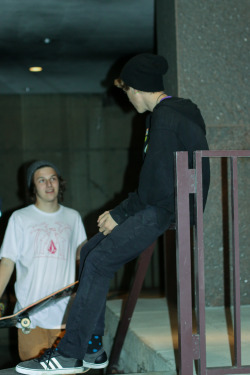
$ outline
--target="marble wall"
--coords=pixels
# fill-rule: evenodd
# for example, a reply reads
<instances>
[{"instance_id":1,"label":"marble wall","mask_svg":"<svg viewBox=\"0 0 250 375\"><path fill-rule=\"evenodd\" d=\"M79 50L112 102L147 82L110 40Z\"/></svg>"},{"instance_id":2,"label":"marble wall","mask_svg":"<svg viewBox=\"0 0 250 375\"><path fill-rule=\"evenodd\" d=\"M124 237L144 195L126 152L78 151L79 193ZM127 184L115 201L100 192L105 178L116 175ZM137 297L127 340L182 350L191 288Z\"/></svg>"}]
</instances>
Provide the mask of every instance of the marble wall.
<instances>
[{"instance_id":1,"label":"marble wall","mask_svg":"<svg viewBox=\"0 0 250 375\"><path fill-rule=\"evenodd\" d=\"M207 127L207 136L209 144L211 150L250 149L249 82L249 42L250 38L249 28L250 5L248 0L208 0L156 0L157 40L158 52L168 59L170 67L165 79L166 92L170 95L175 95L193 100L199 107L204 117ZM232 244L230 200L230 160L211 159L211 185L205 215L205 259L206 301L207 305L219 305L232 302ZM249 212L250 204L250 176L249 172L250 164L250 159L242 159L238 161L239 175L240 240L241 274L241 293L242 303L250 303L249 283L250 259L250 241L248 233L250 226Z\"/></svg>"}]
</instances>

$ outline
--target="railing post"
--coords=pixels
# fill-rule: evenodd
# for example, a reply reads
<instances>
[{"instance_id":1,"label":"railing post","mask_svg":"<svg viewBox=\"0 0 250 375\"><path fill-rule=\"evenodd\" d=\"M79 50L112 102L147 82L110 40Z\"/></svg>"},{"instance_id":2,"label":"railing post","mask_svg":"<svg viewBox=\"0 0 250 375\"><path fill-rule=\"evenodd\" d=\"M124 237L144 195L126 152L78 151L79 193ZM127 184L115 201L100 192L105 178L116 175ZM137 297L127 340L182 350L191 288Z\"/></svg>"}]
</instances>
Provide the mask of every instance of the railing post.
<instances>
[{"instance_id":1,"label":"railing post","mask_svg":"<svg viewBox=\"0 0 250 375\"><path fill-rule=\"evenodd\" d=\"M203 218L203 197L202 174L202 151L195 151L194 154L194 164L196 171L196 195L195 199L196 213L196 225L195 229L196 239L196 245L194 253L195 263L195 280L196 296L195 301L197 324L197 333L199 337L199 347L198 370L199 375L206 375L206 358L205 315L205 286L204 263L204 253Z\"/></svg>"},{"instance_id":2,"label":"railing post","mask_svg":"<svg viewBox=\"0 0 250 375\"><path fill-rule=\"evenodd\" d=\"M193 375L193 350L192 327L192 301L191 278L191 257L190 234L189 200L189 194L195 192L195 171L192 169L188 169L188 152L175 152L176 182L176 219L177 231L176 238L177 260L177 282L178 304L178 332L179 374L182 375Z\"/></svg>"},{"instance_id":3,"label":"railing post","mask_svg":"<svg viewBox=\"0 0 250 375\"><path fill-rule=\"evenodd\" d=\"M242 366L241 351L241 330L240 307L240 263L239 240L239 224L238 201L238 178L237 157L231 157L231 184L232 218L232 229L233 263L233 271L234 299L234 346L235 364L238 368Z\"/></svg>"}]
</instances>

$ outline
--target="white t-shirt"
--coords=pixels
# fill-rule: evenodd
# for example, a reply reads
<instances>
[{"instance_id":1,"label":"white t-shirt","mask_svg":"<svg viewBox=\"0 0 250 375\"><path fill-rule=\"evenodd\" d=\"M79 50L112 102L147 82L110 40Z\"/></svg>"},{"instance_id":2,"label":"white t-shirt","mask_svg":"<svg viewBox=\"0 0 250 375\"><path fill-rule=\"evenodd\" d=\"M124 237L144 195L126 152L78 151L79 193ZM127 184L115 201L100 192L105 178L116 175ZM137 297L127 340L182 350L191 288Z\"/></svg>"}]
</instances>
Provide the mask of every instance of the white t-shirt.
<instances>
[{"instance_id":1,"label":"white t-shirt","mask_svg":"<svg viewBox=\"0 0 250 375\"><path fill-rule=\"evenodd\" d=\"M60 205L59 210L53 213L47 213L40 210L34 204L27 207L16 211L10 216L4 239L0 252L0 258L4 257L10 259L16 263L16 276L15 291L17 302L14 311L15 312L61 288L75 281L76 252L78 247L86 238L86 233L80 216L78 212L72 209ZM65 297L30 315L31 319L31 328L39 327L49 329L53 329L60 328L65 323L64 318L67 305L69 301L69 297Z\"/></svg>"}]
</instances>

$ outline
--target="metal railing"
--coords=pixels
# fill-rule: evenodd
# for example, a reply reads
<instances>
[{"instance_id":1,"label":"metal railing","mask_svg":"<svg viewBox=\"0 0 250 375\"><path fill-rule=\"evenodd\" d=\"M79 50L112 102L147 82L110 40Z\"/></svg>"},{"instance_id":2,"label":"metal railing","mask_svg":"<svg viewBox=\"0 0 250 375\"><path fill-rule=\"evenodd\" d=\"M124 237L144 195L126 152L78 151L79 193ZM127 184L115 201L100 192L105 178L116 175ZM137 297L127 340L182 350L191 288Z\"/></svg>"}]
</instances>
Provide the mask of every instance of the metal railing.
<instances>
[{"instance_id":1,"label":"metal railing","mask_svg":"<svg viewBox=\"0 0 250 375\"><path fill-rule=\"evenodd\" d=\"M239 219L238 196L238 176L237 159L243 157L250 157L250 151L234 151L196 151L194 154L194 169L188 169L188 152L177 152L175 157L176 171L176 204L177 218L176 235L177 253L178 307L178 325L179 329L178 338L179 342L178 346L179 350L179 375L193 375L194 367L194 361L196 360L198 364L198 375L246 374L250 374L250 366L242 366L241 339L240 294L240 262L239 239ZM224 367L207 367L206 348L205 309L204 253L203 222L202 158L229 158L231 162L232 228L233 258L233 289L234 299L233 303L234 315L234 362L232 366ZM194 253L195 273L195 301L192 300L192 275L190 233L189 202L189 194L195 194L196 208L196 224L195 229L196 237ZM193 335L192 306L193 301L195 305L197 324L197 332Z\"/></svg>"}]
</instances>

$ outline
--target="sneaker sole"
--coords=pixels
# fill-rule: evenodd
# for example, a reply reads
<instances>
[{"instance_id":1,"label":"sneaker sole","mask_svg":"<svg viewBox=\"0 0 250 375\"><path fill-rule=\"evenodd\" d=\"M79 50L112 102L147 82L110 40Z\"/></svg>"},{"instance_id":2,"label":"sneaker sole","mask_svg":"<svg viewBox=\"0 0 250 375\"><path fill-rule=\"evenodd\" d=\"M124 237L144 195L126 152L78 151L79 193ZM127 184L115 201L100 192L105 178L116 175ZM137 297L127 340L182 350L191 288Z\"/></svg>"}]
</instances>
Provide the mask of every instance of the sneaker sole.
<instances>
[{"instance_id":1,"label":"sneaker sole","mask_svg":"<svg viewBox=\"0 0 250 375\"><path fill-rule=\"evenodd\" d=\"M105 362L99 364L91 363L87 362L83 360L83 366L88 368L91 369L97 369L106 368L108 366L109 362L108 360Z\"/></svg>"},{"instance_id":2,"label":"sneaker sole","mask_svg":"<svg viewBox=\"0 0 250 375\"><path fill-rule=\"evenodd\" d=\"M68 375L75 374L79 374L84 373L90 370L90 368L82 367L83 368L78 368L72 369L74 368L68 369L53 369L55 370L47 369L49 370L40 369L34 370L36 369L30 369L16 366L15 370L19 373L29 375L45 375L52 374L50 375L70 374Z\"/></svg>"}]
</instances>

